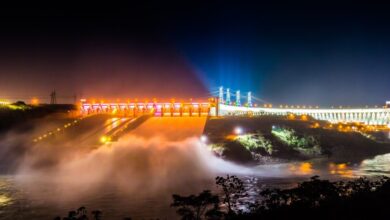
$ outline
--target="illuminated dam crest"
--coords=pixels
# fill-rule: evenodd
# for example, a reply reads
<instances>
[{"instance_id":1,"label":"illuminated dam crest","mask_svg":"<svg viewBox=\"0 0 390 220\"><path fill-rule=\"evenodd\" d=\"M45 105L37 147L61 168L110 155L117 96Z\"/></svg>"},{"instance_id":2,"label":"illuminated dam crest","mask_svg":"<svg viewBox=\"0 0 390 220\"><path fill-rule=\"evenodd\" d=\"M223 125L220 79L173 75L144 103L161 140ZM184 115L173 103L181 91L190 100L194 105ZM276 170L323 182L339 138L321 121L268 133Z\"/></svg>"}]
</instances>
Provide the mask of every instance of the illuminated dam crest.
<instances>
[{"instance_id":1,"label":"illuminated dam crest","mask_svg":"<svg viewBox=\"0 0 390 220\"><path fill-rule=\"evenodd\" d=\"M257 107L251 101L256 98L252 96L251 92L246 93L248 96L241 96L238 90L235 95L231 94L228 88L225 93L222 87L218 91L218 96L209 98L208 101L198 102L156 102L118 102L102 103L90 102L84 99L81 102L81 110L82 114L98 114L105 113L116 114L128 117L133 117L148 114L153 116L168 117L194 117L217 116L227 117L232 116L250 116L273 115L287 116L291 114L296 115L306 115L318 120L323 120L332 123L361 123L369 125L390 125L390 109L385 106L381 108L300 108L286 107L277 108L269 106L267 107ZM232 102L231 96L235 96L235 102ZM242 97L246 99L246 102L241 102Z\"/></svg>"}]
</instances>

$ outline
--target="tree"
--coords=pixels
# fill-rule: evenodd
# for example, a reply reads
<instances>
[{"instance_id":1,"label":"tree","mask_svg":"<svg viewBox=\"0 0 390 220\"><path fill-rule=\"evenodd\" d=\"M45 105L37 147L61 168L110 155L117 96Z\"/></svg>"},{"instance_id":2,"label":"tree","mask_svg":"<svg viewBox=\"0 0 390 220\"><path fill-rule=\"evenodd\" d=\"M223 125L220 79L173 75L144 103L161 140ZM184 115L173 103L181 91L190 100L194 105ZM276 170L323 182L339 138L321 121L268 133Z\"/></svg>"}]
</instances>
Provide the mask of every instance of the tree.
<instances>
[{"instance_id":1,"label":"tree","mask_svg":"<svg viewBox=\"0 0 390 220\"><path fill-rule=\"evenodd\" d=\"M16 102L12 105L21 106L26 106L26 103L23 101L18 101Z\"/></svg>"},{"instance_id":2,"label":"tree","mask_svg":"<svg viewBox=\"0 0 390 220\"><path fill-rule=\"evenodd\" d=\"M205 190L198 195L182 196L174 194L173 197L173 202L170 206L178 208L176 212L180 215L182 220L199 220L204 218L209 219L220 219L221 213L219 210L219 196L211 194L210 190Z\"/></svg>"},{"instance_id":3,"label":"tree","mask_svg":"<svg viewBox=\"0 0 390 220\"><path fill-rule=\"evenodd\" d=\"M91 212L94 219L95 220L101 220L101 218L102 212L98 210L95 210Z\"/></svg>"},{"instance_id":4,"label":"tree","mask_svg":"<svg viewBox=\"0 0 390 220\"><path fill-rule=\"evenodd\" d=\"M87 215L87 211L85 207L83 206L77 209L78 219L81 220L86 220L88 219Z\"/></svg>"},{"instance_id":5,"label":"tree","mask_svg":"<svg viewBox=\"0 0 390 220\"><path fill-rule=\"evenodd\" d=\"M87 209L83 206L79 208L76 211L72 210L68 212L68 216L63 218L63 220L87 220L89 219L87 215ZM96 210L91 212L92 215L94 220L100 220L102 212L98 210ZM57 216L59 217L55 217L54 220L61 220L61 217Z\"/></svg>"},{"instance_id":6,"label":"tree","mask_svg":"<svg viewBox=\"0 0 390 220\"><path fill-rule=\"evenodd\" d=\"M68 217L64 219L67 220L76 220L77 218L77 212L72 210L73 211L69 211L68 213Z\"/></svg>"},{"instance_id":7,"label":"tree","mask_svg":"<svg viewBox=\"0 0 390 220\"><path fill-rule=\"evenodd\" d=\"M244 188L243 181L234 175L232 176L227 175L227 177L225 178L220 176L216 177L216 184L221 187L222 187L223 195L224 193L223 201L227 206L228 210L228 214L230 215L236 213L232 210L236 208L238 199L243 196L244 190Z\"/></svg>"}]
</instances>

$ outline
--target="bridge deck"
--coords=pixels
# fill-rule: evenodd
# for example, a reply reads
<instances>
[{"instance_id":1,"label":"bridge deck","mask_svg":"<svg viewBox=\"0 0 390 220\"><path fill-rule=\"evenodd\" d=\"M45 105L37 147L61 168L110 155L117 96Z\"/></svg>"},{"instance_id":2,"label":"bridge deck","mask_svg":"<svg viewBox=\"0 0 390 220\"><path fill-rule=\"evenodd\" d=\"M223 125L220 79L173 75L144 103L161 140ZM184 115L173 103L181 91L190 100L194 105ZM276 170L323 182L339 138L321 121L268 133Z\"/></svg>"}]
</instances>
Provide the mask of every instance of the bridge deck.
<instances>
[{"instance_id":1,"label":"bridge deck","mask_svg":"<svg viewBox=\"0 0 390 220\"><path fill-rule=\"evenodd\" d=\"M390 108L366 108L344 109L341 108L337 109L308 109L286 108L269 108L253 107L233 106L229 105L219 104L219 109L218 113L220 116L237 115L286 115L290 114L303 115L308 115L316 119L321 120L325 120L333 123L344 122L358 122L367 124L372 125L390 125Z\"/></svg>"}]
</instances>

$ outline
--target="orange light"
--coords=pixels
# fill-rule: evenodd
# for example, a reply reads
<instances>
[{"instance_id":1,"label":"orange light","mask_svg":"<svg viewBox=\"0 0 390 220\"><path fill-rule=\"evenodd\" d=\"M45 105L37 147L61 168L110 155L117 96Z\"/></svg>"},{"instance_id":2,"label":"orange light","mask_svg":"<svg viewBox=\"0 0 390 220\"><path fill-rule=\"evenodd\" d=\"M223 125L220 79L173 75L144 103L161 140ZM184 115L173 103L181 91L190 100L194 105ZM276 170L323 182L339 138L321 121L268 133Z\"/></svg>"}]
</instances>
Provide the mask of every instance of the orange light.
<instances>
[{"instance_id":1,"label":"orange light","mask_svg":"<svg viewBox=\"0 0 390 220\"><path fill-rule=\"evenodd\" d=\"M312 164L308 162L305 162L301 164L299 168L300 172L304 174L309 174L313 172Z\"/></svg>"},{"instance_id":2,"label":"orange light","mask_svg":"<svg viewBox=\"0 0 390 220\"><path fill-rule=\"evenodd\" d=\"M106 143L110 142L111 141L111 137L106 136L102 136L100 139L100 142L105 144Z\"/></svg>"},{"instance_id":3,"label":"orange light","mask_svg":"<svg viewBox=\"0 0 390 220\"><path fill-rule=\"evenodd\" d=\"M315 171L314 170L311 163L307 162L305 162L295 165L294 164L289 166L289 171L300 175L306 175L311 174Z\"/></svg>"},{"instance_id":4,"label":"orange light","mask_svg":"<svg viewBox=\"0 0 390 220\"><path fill-rule=\"evenodd\" d=\"M319 126L320 126L318 122L315 123L310 127L315 128L319 128Z\"/></svg>"},{"instance_id":5,"label":"orange light","mask_svg":"<svg viewBox=\"0 0 390 220\"><path fill-rule=\"evenodd\" d=\"M238 137L236 135L230 134L231 135L227 135L225 138L228 140L234 140Z\"/></svg>"},{"instance_id":6,"label":"orange light","mask_svg":"<svg viewBox=\"0 0 390 220\"><path fill-rule=\"evenodd\" d=\"M352 170L348 168L347 164L343 163L339 164L331 163L329 165L329 170L330 174L336 174L345 177L353 177L353 172Z\"/></svg>"},{"instance_id":7,"label":"orange light","mask_svg":"<svg viewBox=\"0 0 390 220\"><path fill-rule=\"evenodd\" d=\"M34 97L31 101L31 104L34 105L38 105L39 104L39 100L38 99Z\"/></svg>"},{"instance_id":8,"label":"orange light","mask_svg":"<svg viewBox=\"0 0 390 220\"><path fill-rule=\"evenodd\" d=\"M348 166L344 163L340 164L338 164L337 167L339 169L344 169Z\"/></svg>"},{"instance_id":9,"label":"orange light","mask_svg":"<svg viewBox=\"0 0 390 220\"><path fill-rule=\"evenodd\" d=\"M295 115L293 114L289 114L288 117L289 120L295 120Z\"/></svg>"}]
</instances>

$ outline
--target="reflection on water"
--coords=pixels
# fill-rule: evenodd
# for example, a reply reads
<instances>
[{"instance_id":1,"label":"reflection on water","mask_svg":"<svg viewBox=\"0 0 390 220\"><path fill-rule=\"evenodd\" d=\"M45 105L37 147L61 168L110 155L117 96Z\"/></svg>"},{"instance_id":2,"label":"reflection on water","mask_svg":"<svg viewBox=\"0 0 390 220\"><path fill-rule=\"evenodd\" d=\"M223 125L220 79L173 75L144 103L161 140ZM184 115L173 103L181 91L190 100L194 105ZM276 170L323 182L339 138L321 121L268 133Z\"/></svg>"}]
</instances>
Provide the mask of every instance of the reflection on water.
<instances>
[{"instance_id":1,"label":"reflection on water","mask_svg":"<svg viewBox=\"0 0 390 220\"><path fill-rule=\"evenodd\" d=\"M295 163L289 164L288 169L289 173L295 175L301 175L305 176L316 175L322 176L324 178L332 177L341 178L357 178L363 176L367 176L390 175L390 154L383 154L370 159L363 160L360 164L338 163L331 162L325 161L319 161L307 162Z\"/></svg>"},{"instance_id":2,"label":"reflection on water","mask_svg":"<svg viewBox=\"0 0 390 220\"><path fill-rule=\"evenodd\" d=\"M295 164L291 164L289 167L289 171L294 174L299 175L309 175L314 173L314 171L312 163L308 162L302 162L304 163Z\"/></svg>"},{"instance_id":3,"label":"reflection on water","mask_svg":"<svg viewBox=\"0 0 390 220\"><path fill-rule=\"evenodd\" d=\"M323 178L337 179L344 178L356 178L362 176L380 175L385 175L390 174L390 153L385 155L379 156L373 159L369 159L365 160L360 164L336 163L326 160L298 162L293 162L285 164L262 165L263 169L262 168L263 173L268 173L267 177L272 177L285 178L287 179L295 177L293 176L302 177L309 177L314 175L318 175ZM253 172L255 175L260 173Z\"/></svg>"},{"instance_id":4,"label":"reflection on water","mask_svg":"<svg viewBox=\"0 0 390 220\"><path fill-rule=\"evenodd\" d=\"M2 178L0 178L0 208L3 207L7 206L11 204L12 204L12 199L9 194L10 194L9 185L10 185L9 181L6 181Z\"/></svg>"},{"instance_id":5,"label":"reflection on water","mask_svg":"<svg viewBox=\"0 0 390 220\"><path fill-rule=\"evenodd\" d=\"M334 175L338 175L342 177L349 178L355 177L356 176L353 170L345 163L335 164L337 163L329 163L329 173Z\"/></svg>"},{"instance_id":6,"label":"reflection on water","mask_svg":"<svg viewBox=\"0 0 390 220\"><path fill-rule=\"evenodd\" d=\"M0 195L0 207L9 205L10 204L11 204L12 199L8 196L4 194L5 195Z\"/></svg>"}]
</instances>

